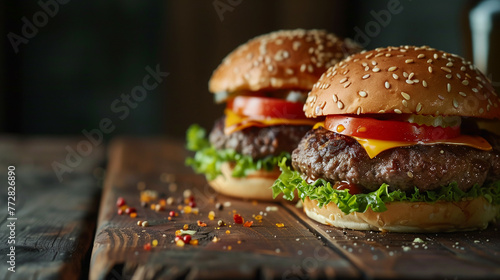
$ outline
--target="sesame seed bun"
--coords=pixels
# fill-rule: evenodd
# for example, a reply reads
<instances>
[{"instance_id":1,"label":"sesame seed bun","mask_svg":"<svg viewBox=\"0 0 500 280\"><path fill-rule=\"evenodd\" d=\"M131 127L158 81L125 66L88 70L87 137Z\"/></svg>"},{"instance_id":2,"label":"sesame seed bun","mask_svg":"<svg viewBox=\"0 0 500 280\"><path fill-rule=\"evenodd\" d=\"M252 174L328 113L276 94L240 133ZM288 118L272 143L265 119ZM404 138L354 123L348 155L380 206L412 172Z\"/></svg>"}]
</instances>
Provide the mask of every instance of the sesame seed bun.
<instances>
[{"instance_id":1,"label":"sesame seed bun","mask_svg":"<svg viewBox=\"0 0 500 280\"><path fill-rule=\"evenodd\" d=\"M217 176L215 179L208 182L213 189L220 193L228 196L249 199L254 199L266 201L273 201L272 191L270 187L281 173L278 168L272 171L265 171L261 170L253 172L246 177L242 178L236 178L231 175L233 170L230 164L226 162L221 165L221 171L222 175Z\"/></svg>"},{"instance_id":2,"label":"sesame seed bun","mask_svg":"<svg viewBox=\"0 0 500 280\"><path fill-rule=\"evenodd\" d=\"M355 212L348 214L343 213L334 203L330 203L320 208L317 206L317 202L306 198L303 204L305 212L307 216L321 223L338 227L359 230L371 230L397 232L444 232L478 230L485 229L490 221L493 221L500 210L500 205L493 205L486 201L483 197L473 199L459 202L437 202L433 203L417 202L398 202L386 203L387 211L381 212L375 212L370 209L363 213Z\"/></svg>"},{"instance_id":3,"label":"sesame seed bun","mask_svg":"<svg viewBox=\"0 0 500 280\"><path fill-rule=\"evenodd\" d=\"M227 56L213 74L209 82L209 89L212 93L241 91L246 90L253 91L275 89L295 89L310 90L313 85L324 71L352 53L361 51L361 47L349 39L343 40L336 36L323 30L306 30L298 29L277 31L257 37L240 46Z\"/></svg>"},{"instance_id":4,"label":"sesame seed bun","mask_svg":"<svg viewBox=\"0 0 500 280\"><path fill-rule=\"evenodd\" d=\"M308 96L304 109L308 117L313 117L338 114L396 113L430 115L442 115L472 117L489 119L500 118L500 99L485 75L469 62L459 56L427 47L403 46L381 48L352 55L326 71L314 86Z\"/></svg>"}]
</instances>

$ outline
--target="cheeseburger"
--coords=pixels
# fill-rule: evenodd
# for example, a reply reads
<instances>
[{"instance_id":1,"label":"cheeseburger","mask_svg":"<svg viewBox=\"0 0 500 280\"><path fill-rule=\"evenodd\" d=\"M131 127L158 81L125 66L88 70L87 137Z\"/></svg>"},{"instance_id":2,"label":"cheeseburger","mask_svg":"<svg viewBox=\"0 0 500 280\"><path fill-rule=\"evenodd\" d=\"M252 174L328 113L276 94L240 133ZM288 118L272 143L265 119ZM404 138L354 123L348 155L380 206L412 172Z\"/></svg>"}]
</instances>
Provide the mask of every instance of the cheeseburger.
<instances>
[{"instance_id":1,"label":"cheeseburger","mask_svg":"<svg viewBox=\"0 0 500 280\"><path fill-rule=\"evenodd\" d=\"M277 164L282 157L290 158L290 154L307 131L311 129L315 121L306 117L302 109L307 94L324 71L352 53L360 51L360 47L348 40L342 40L334 35L320 30L295 30L291 31L279 31L257 37L242 45L228 55L214 72L209 82L209 90L213 93L217 103L227 102L224 116L217 120L207 140L205 131L195 124L187 131L188 149L196 152L194 158L189 158L187 162L196 172L205 174L211 186L220 193L241 198L273 200L270 187L280 174Z\"/></svg>"},{"instance_id":2,"label":"cheeseburger","mask_svg":"<svg viewBox=\"0 0 500 280\"><path fill-rule=\"evenodd\" d=\"M291 162L294 170L287 166L285 159L280 162L282 173L273 186L274 197L283 192L285 199L292 199L296 191L303 202L305 213L318 222L343 228L401 232L433 232L484 229L500 213L500 139L490 132L478 129L474 122L478 120L492 120L500 118L500 101L489 80L469 62L459 56L427 47L402 46L381 48L352 55L326 71L312 89L304 106L307 117L325 117L325 121L307 133L293 152Z\"/></svg>"}]
</instances>

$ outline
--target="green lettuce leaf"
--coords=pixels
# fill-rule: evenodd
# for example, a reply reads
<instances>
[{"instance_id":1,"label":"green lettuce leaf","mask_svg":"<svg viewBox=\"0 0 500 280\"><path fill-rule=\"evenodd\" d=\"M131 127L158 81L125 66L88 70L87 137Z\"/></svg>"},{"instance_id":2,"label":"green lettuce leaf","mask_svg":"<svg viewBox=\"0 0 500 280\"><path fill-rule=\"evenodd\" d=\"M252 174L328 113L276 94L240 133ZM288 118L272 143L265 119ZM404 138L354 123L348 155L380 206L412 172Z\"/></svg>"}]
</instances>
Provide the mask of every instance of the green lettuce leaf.
<instances>
[{"instance_id":1,"label":"green lettuce leaf","mask_svg":"<svg viewBox=\"0 0 500 280\"><path fill-rule=\"evenodd\" d=\"M282 193L284 198L288 200L294 200L295 190L302 201L307 197L318 202L320 208L331 202L335 203L344 213L348 214L354 212L364 212L369 208L376 212L382 212L387 210L385 203L398 201L417 202L430 202L443 201L456 202L464 199L482 196L489 202L495 205L500 204L500 181L486 186L475 185L469 190L465 192L459 189L456 183L452 183L435 191L420 192L416 187L412 195L399 190L389 192L389 185L383 184L375 191L365 194L360 194L352 195L346 190L340 190L334 189L331 183L323 179L319 179L310 184L303 179L297 171L292 170L286 163L288 159L284 158L278 163L282 173L272 186L273 196L275 198Z\"/></svg>"},{"instance_id":2,"label":"green lettuce leaf","mask_svg":"<svg viewBox=\"0 0 500 280\"><path fill-rule=\"evenodd\" d=\"M211 145L207 138L206 131L198 125L194 124L189 127L186 134L187 143L186 147L188 150L196 152L194 156L186 159L186 165L190 166L194 169L196 173L205 174L208 180L212 180L221 174L221 166L225 161L234 163L232 177L243 177L257 170L263 170L270 171L277 167L279 161L283 158L290 159L290 153L284 152L277 156L269 156L261 159L255 160L251 157L247 155L243 155L231 149L225 149L219 150Z\"/></svg>"}]
</instances>

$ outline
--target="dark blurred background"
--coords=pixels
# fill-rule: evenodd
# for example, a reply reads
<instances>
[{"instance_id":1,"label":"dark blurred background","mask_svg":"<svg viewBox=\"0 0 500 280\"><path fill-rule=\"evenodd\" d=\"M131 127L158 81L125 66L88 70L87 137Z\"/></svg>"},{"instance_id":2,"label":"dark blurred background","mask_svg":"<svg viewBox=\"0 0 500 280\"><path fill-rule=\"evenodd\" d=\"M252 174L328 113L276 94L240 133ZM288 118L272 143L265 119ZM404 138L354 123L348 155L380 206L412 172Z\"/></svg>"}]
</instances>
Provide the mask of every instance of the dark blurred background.
<instances>
[{"instance_id":1,"label":"dark blurred background","mask_svg":"<svg viewBox=\"0 0 500 280\"><path fill-rule=\"evenodd\" d=\"M222 113L223 105L215 105L207 89L207 84L212 72L226 55L239 45L258 35L280 29L307 28L326 29L341 36L354 38L367 49L383 46L407 44L428 45L472 59L469 11L486 1L451 0L443 1L430 0L344 1L310 1L288 0L271 1L241 0L124 1L112 0L101 1L91 0L84 1L56 0L24 1L9 0L0 2L1 27L4 37L0 73L0 130L4 133L28 135L82 135L83 130L99 129L102 120L108 117L114 130L103 134L107 140L117 135L163 135L181 138L189 124L197 122L208 128ZM170 73L161 75L156 88L141 92L144 77L157 70ZM126 98L134 91L141 96L139 101ZM492 37L499 38L498 27Z\"/></svg>"}]
</instances>

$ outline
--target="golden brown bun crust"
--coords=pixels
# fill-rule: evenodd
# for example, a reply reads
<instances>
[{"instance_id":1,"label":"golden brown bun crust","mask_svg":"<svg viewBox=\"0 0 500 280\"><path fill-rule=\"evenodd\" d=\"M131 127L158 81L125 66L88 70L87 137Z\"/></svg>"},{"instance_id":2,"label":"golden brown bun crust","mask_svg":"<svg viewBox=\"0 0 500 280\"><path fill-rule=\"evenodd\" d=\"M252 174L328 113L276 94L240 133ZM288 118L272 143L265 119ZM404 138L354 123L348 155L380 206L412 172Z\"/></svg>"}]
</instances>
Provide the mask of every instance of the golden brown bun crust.
<instances>
[{"instance_id":1,"label":"golden brown bun crust","mask_svg":"<svg viewBox=\"0 0 500 280\"><path fill-rule=\"evenodd\" d=\"M231 177L232 169L229 163L224 163L221 167L222 176L221 174L213 180L208 182L213 189L222 194L229 196L247 199L252 199L269 201L273 201L271 186L279 176L281 172L277 169L272 171L257 171L246 177L240 178Z\"/></svg>"},{"instance_id":2,"label":"golden brown bun crust","mask_svg":"<svg viewBox=\"0 0 500 280\"><path fill-rule=\"evenodd\" d=\"M434 203L416 202L400 202L386 203L388 211L380 212L373 212L370 208L364 213L356 212L346 215L334 204L330 203L324 206L320 209L317 205L317 202L306 198L303 204L305 213L311 218L321 223L343 228L359 230L369 230L399 232L443 232L476 230L485 229L489 222L493 221L500 211L500 205L495 206L489 203L483 198L477 198L470 200L458 202L438 202Z\"/></svg>"},{"instance_id":3,"label":"golden brown bun crust","mask_svg":"<svg viewBox=\"0 0 500 280\"><path fill-rule=\"evenodd\" d=\"M329 69L324 74L314 86L308 97L304 110L309 117L337 114L397 113L402 113L428 115L451 115L484 118L500 118L500 101L489 80L471 64L459 56L427 47L402 46L381 48L353 55Z\"/></svg>"},{"instance_id":4,"label":"golden brown bun crust","mask_svg":"<svg viewBox=\"0 0 500 280\"><path fill-rule=\"evenodd\" d=\"M209 90L214 93L225 91L230 92L245 90L255 91L265 89L298 89L309 90L318 79L324 71L352 53L361 51L361 47L350 40L343 40L334 35L323 30L306 30L298 29L278 31L259 36L240 46L227 56L214 72L209 83Z\"/></svg>"}]
</instances>

